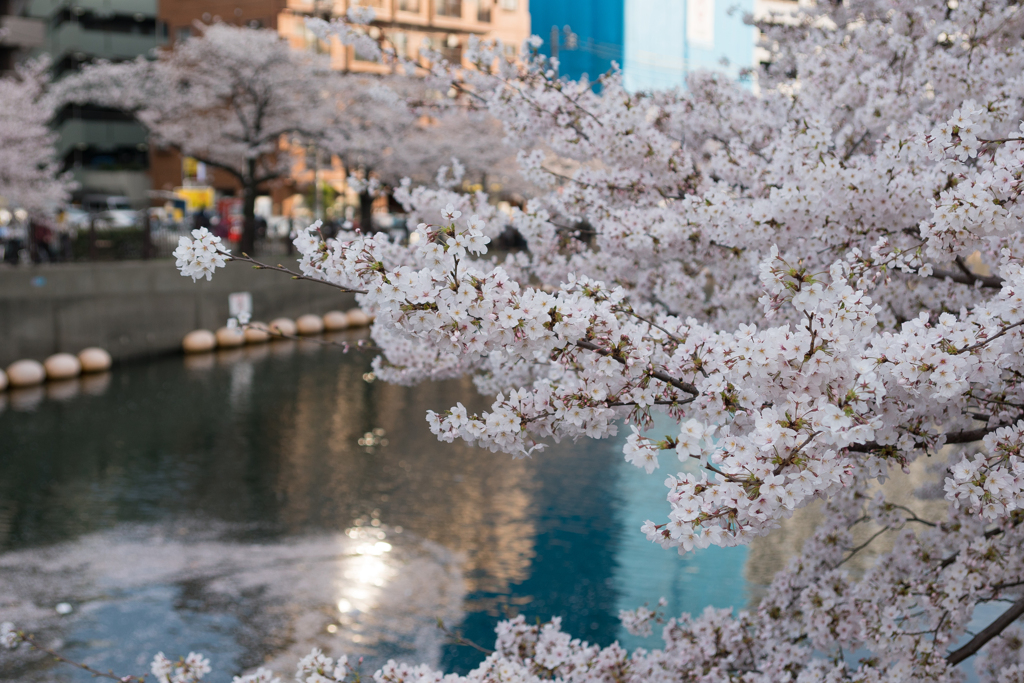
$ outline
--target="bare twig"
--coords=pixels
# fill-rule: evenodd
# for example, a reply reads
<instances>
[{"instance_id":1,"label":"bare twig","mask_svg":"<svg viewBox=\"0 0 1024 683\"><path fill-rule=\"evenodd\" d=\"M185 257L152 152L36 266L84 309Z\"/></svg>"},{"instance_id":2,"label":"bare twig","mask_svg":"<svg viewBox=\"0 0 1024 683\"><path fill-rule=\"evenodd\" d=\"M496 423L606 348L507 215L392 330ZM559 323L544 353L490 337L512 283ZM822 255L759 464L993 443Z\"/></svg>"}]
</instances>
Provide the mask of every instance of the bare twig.
<instances>
[{"instance_id":1,"label":"bare twig","mask_svg":"<svg viewBox=\"0 0 1024 683\"><path fill-rule=\"evenodd\" d=\"M452 643L458 645L467 646L477 650L486 655L491 655L495 651L487 649L455 632L448 629L441 618L437 618L437 626Z\"/></svg>"},{"instance_id":2,"label":"bare twig","mask_svg":"<svg viewBox=\"0 0 1024 683\"><path fill-rule=\"evenodd\" d=\"M272 329L263 324L249 323L242 327L262 331L275 338L313 343L325 346L335 346L343 349L346 353L354 349L362 351L380 352L384 351L364 338L355 342L330 340L317 337L286 334L276 329ZM336 330L342 332L348 330ZM350 330L355 328L347 328Z\"/></svg>"},{"instance_id":3,"label":"bare twig","mask_svg":"<svg viewBox=\"0 0 1024 683\"><path fill-rule=\"evenodd\" d=\"M39 644L32 635L20 633L19 635L21 640L28 644L34 649L45 653L60 662L68 664L83 670L89 673L94 677L104 678L125 683L143 683L145 680L145 675L137 676L118 676L112 672L104 672L93 668L89 666L67 658L54 651Z\"/></svg>"},{"instance_id":4,"label":"bare twig","mask_svg":"<svg viewBox=\"0 0 1024 683\"><path fill-rule=\"evenodd\" d=\"M252 264L255 269L263 269L286 273L296 280L305 280L333 287L345 292L354 293L366 293L366 291L348 288L328 281L303 275L279 264L275 266L263 263L256 260L243 253L239 255L228 255L227 261L235 261Z\"/></svg>"},{"instance_id":5,"label":"bare twig","mask_svg":"<svg viewBox=\"0 0 1024 683\"><path fill-rule=\"evenodd\" d=\"M887 525L876 532L865 542L851 549L849 554L832 568L837 568L850 559L860 551L868 546L881 535L886 532L892 530Z\"/></svg>"}]
</instances>

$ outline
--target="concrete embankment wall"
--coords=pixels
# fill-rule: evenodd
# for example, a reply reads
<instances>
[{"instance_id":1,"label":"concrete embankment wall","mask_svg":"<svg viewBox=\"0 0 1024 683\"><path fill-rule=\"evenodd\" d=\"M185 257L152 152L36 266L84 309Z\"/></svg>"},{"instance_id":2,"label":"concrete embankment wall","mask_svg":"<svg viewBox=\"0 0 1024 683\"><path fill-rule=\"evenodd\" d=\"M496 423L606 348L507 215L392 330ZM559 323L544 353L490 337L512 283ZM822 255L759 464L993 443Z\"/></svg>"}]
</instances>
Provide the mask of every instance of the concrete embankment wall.
<instances>
[{"instance_id":1,"label":"concrete embankment wall","mask_svg":"<svg viewBox=\"0 0 1024 683\"><path fill-rule=\"evenodd\" d=\"M330 287L302 281L293 281L286 274L255 270L237 262L218 272L212 281L193 282L179 274L171 260L0 267L0 368L20 358L40 359L59 351L75 353L87 346L103 346L117 361L179 350L182 336L196 328L215 330L227 322L229 293L247 291L252 293L254 320L268 321L279 316L293 317L306 313L321 314L333 309L346 310L356 305L353 296Z\"/></svg>"}]
</instances>

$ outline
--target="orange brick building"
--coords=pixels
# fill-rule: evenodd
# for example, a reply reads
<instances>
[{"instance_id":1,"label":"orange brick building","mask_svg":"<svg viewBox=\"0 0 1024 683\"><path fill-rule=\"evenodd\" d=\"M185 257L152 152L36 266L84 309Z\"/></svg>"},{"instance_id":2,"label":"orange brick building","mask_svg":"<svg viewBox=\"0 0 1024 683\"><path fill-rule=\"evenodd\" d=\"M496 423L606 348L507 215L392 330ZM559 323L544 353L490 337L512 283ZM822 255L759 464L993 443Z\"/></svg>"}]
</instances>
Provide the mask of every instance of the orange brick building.
<instances>
[{"instance_id":1,"label":"orange brick building","mask_svg":"<svg viewBox=\"0 0 1024 683\"><path fill-rule=\"evenodd\" d=\"M343 16L351 5L373 7L375 18L368 30L376 38L381 38L407 56L415 58L420 48L428 44L451 61L462 60L462 54L472 34L486 39L497 38L515 50L530 33L529 0L159 0L159 20L167 26L170 45L193 34L196 22L208 23L220 21L231 24L276 30L296 49L329 53L333 67L344 71L382 73L387 67L361 58L354 49L335 40L327 44L317 39L305 26L305 17L316 16L327 19ZM150 166L154 190L170 190L183 184L182 157L170 150L151 149ZM275 213L288 212L286 198L302 185L313 182L313 171L299 169L290 180L270 189ZM237 188L233 178L215 170L206 180L218 190L229 193ZM320 176L337 188L344 179L344 172L334 160Z\"/></svg>"}]
</instances>

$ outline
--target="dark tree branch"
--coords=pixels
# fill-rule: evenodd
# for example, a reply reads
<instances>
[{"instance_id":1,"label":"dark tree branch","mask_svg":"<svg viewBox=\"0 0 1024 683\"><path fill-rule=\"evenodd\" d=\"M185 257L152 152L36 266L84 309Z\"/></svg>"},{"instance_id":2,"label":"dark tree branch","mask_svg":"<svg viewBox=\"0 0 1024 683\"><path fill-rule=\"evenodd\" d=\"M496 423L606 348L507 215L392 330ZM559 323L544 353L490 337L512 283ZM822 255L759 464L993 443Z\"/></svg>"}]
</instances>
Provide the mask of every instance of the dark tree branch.
<instances>
[{"instance_id":1,"label":"dark tree branch","mask_svg":"<svg viewBox=\"0 0 1024 683\"><path fill-rule=\"evenodd\" d=\"M970 443L981 440L988 434L994 431L998 428L989 428L988 427L971 430L966 430L946 434L946 444L955 444ZM867 453L884 448L882 445L875 442L872 441L861 444L851 444L848 448L849 451Z\"/></svg>"},{"instance_id":2,"label":"dark tree branch","mask_svg":"<svg viewBox=\"0 0 1024 683\"><path fill-rule=\"evenodd\" d=\"M933 269L930 277L938 279L949 279L954 282L971 286L975 286L979 282L983 288L1001 288L1003 281L1001 277L993 275L989 276L984 276L973 273L963 265L962 269L958 272L939 269Z\"/></svg>"},{"instance_id":3,"label":"dark tree branch","mask_svg":"<svg viewBox=\"0 0 1024 683\"><path fill-rule=\"evenodd\" d=\"M1024 597L1022 597L1005 612L962 647L948 654L946 660L953 667L978 652L984 645L997 636L1019 617L1024 613Z\"/></svg>"},{"instance_id":4,"label":"dark tree branch","mask_svg":"<svg viewBox=\"0 0 1024 683\"><path fill-rule=\"evenodd\" d=\"M696 397L700 393L694 385L677 379L669 375L663 371L653 370L646 373L651 377L692 395ZM624 365L626 361L610 351L599 346L591 342L583 340L579 340L575 344L580 348L592 351L600 355L609 357Z\"/></svg>"}]
</instances>

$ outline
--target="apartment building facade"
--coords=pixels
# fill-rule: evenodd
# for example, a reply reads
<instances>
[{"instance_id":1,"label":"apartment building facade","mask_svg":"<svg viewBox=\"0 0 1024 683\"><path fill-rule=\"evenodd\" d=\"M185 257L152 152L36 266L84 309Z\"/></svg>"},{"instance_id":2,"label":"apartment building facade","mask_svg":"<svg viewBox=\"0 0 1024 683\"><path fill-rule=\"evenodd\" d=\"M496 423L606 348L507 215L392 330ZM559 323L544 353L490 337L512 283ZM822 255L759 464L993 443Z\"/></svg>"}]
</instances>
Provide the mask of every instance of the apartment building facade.
<instances>
[{"instance_id":1,"label":"apartment building facade","mask_svg":"<svg viewBox=\"0 0 1024 683\"><path fill-rule=\"evenodd\" d=\"M372 37L381 38L401 55L413 59L417 59L421 48L428 47L442 54L449 62L460 63L471 35L486 39L499 39L515 50L530 33L530 18L527 0L364 0L360 2L323 0L289 0L285 11L279 18L278 31L297 48L326 50L330 53L333 66L339 70L359 72L381 72L386 68L360 56L354 48L344 46L336 41L325 47L305 27L305 18L309 16L329 17L343 15L351 5L371 7L376 17L368 29Z\"/></svg>"},{"instance_id":2,"label":"apartment building facade","mask_svg":"<svg viewBox=\"0 0 1024 683\"><path fill-rule=\"evenodd\" d=\"M47 26L41 19L27 16L29 0L0 0L0 74L12 71L18 63L24 60L43 45Z\"/></svg>"},{"instance_id":3,"label":"apartment building facade","mask_svg":"<svg viewBox=\"0 0 1024 683\"><path fill-rule=\"evenodd\" d=\"M96 60L121 61L152 54L167 38L157 18L157 0L26 0L19 20L33 22L41 28L41 41L32 49L35 54L47 54L51 60L54 79L59 79ZM116 110L94 106L69 105L58 111L53 124L58 136L57 155L66 169L70 169L81 187L75 192L77 200L89 195L126 195L133 204L140 207L146 205L150 187L147 131L129 116Z\"/></svg>"}]
</instances>

